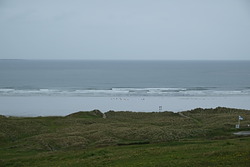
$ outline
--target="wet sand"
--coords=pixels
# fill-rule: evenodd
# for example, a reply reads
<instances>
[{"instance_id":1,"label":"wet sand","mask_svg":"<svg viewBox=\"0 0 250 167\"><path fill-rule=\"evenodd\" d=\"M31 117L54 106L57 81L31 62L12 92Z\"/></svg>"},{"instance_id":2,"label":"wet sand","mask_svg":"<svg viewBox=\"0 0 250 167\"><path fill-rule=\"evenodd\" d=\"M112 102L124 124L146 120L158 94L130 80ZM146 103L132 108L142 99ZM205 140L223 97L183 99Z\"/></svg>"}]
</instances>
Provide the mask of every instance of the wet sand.
<instances>
[{"instance_id":1,"label":"wet sand","mask_svg":"<svg viewBox=\"0 0 250 167\"><path fill-rule=\"evenodd\" d=\"M210 97L144 97L78 97L67 97L53 96L49 97L45 96L35 96L33 97L30 96L26 97L0 97L0 115L23 116L56 116L54 115L62 116L67 115L74 112L83 111L88 111L92 110L97 109L103 112L111 110L118 111L128 111L147 112L170 111L176 112L188 110L196 108L214 108L219 106L224 107L244 109L250 109L250 96Z\"/></svg>"}]
</instances>

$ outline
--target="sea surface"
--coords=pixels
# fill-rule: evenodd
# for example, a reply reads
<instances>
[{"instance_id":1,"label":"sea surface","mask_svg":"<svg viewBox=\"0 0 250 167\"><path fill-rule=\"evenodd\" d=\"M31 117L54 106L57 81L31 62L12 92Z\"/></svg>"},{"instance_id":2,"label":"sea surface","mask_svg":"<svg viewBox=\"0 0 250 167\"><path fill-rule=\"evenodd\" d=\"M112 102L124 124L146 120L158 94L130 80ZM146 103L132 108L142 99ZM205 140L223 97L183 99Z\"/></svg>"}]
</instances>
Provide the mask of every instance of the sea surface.
<instances>
[{"instance_id":1,"label":"sea surface","mask_svg":"<svg viewBox=\"0 0 250 167\"><path fill-rule=\"evenodd\" d=\"M65 104L74 108L74 106L82 106L76 109L83 110L95 109L94 104L97 108L99 104L108 99L104 110L108 110L109 105L111 110L113 106L119 106L118 101L128 101L132 99L145 101L149 99L156 101L160 99L170 100L171 99L178 99L173 102L177 106L177 110L190 109L182 105L182 103L188 103L196 104L197 100L208 99L220 99L223 106L223 100L228 104L232 103L228 99L237 97L239 104L234 106L250 109L248 100L250 96L250 61L98 61L76 60L0 60L0 114L18 114L18 110L29 115L40 115L28 112L41 108L41 100L43 100L45 105L45 100L54 101L47 110L51 112L56 111L60 116L60 111ZM138 106L138 102L128 103L123 102L120 106L124 106L121 108L117 107L118 110L136 110L149 111L153 110L146 103ZM175 110L170 104L165 106L163 100L161 104L157 104L156 108L160 105L166 110L171 109ZM87 103L91 103L91 98L93 103L91 107L82 104ZM196 107L204 107L197 104L191 106ZM179 99L190 99L184 102ZM46 112L46 107L42 110ZM144 107L148 106L148 110ZM102 109L102 107L96 109Z\"/></svg>"}]
</instances>

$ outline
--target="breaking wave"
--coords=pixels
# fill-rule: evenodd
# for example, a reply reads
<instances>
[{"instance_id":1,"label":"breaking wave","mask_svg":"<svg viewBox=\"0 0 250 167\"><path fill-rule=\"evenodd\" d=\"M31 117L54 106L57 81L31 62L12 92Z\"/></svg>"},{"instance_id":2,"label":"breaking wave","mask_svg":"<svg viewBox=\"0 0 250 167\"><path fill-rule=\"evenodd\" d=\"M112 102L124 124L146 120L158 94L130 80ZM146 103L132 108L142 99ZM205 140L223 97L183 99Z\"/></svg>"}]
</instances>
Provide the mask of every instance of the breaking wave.
<instances>
[{"instance_id":1,"label":"breaking wave","mask_svg":"<svg viewBox=\"0 0 250 167\"><path fill-rule=\"evenodd\" d=\"M100 89L25 89L5 88L1 88L0 91L0 96L71 96L96 97L101 96L99 97L103 97L124 96L221 96L244 95L250 95L250 88L246 88L234 90L221 90L217 88L193 87L195 88L122 88Z\"/></svg>"}]
</instances>

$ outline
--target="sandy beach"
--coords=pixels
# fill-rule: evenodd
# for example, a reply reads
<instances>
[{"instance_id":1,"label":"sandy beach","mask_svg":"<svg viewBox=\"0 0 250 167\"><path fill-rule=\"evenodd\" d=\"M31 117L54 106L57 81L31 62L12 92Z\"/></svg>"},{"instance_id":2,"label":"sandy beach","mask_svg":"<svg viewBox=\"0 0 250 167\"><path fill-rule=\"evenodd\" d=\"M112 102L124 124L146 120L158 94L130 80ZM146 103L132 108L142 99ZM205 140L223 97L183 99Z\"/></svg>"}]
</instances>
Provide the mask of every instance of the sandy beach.
<instances>
[{"instance_id":1,"label":"sandy beach","mask_svg":"<svg viewBox=\"0 0 250 167\"><path fill-rule=\"evenodd\" d=\"M27 97L0 97L0 104L1 108L0 113L1 115L20 116L56 116L54 115L62 116L67 115L74 112L83 111L88 111L92 110L97 109L103 112L106 112L110 110L119 111L153 112L166 111L171 111L175 112L184 111L196 108L214 108L219 106L224 107L244 109L250 109L250 96L238 96L216 97L59 97L31 96Z\"/></svg>"}]
</instances>

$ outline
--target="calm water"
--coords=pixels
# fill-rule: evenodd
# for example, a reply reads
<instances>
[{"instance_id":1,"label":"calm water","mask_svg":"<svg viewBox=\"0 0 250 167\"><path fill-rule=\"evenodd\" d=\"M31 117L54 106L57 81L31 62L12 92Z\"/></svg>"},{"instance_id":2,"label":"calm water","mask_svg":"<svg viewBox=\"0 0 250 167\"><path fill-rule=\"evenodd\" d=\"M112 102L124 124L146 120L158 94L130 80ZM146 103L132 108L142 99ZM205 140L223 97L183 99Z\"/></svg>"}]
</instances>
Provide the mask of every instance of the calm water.
<instances>
[{"instance_id":1,"label":"calm water","mask_svg":"<svg viewBox=\"0 0 250 167\"><path fill-rule=\"evenodd\" d=\"M48 60L0 60L0 96L82 96L86 97L93 96L103 97L110 96L207 96L250 95L250 61L104 61Z\"/></svg>"}]
</instances>

